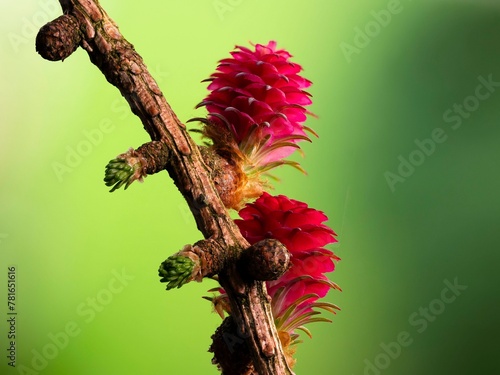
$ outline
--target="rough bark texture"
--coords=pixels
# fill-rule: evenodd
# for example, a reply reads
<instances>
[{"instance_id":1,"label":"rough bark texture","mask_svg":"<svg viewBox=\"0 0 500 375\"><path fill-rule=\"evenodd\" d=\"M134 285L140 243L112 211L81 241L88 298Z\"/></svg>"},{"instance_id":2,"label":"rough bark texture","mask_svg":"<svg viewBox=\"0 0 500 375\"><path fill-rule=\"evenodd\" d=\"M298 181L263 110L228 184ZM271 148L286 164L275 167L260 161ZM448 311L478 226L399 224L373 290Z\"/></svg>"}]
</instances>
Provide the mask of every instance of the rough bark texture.
<instances>
[{"instance_id":1,"label":"rough bark texture","mask_svg":"<svg viewBox=\"0 0 500 375\"><path fill-rule=\"evenodd\" d=\"M258 375L254 370L247 345L232 317L227 317L219 327L212 337L213 341L209 351L215 354L213 362L222 370L224 375Z\"/></svg>"},{"instance_id":2,"label":"rough bark texture","mask_svg":"<svg viewBox=\"0 0 500 375\"><path fill-rule=\"evenodd\" d=\"M188 134L185 127L173 112L155 81L149 73L143 61L96 0L59 0L65 15L43 27L37 37L37 51L45 58L51 60L66 59L79 45L87 51L91 61L99 68L109 82L118 88L130 105L132 112L138 116L153 141L163 143L161 147L156 143L157 149L168 149L168 161L165 168L185 198L195 218L198 228L207 240L218 244L212 248L224 251L223 261L213 262L215 266L209 273L219 274L219 281L228 294L231 304L232 317L250 355L252 361L250 370L261 375L294 374L287 365L273 320L268 296L263 282L241 278L236 265L239 256L249 246L228 214L211 177L213 172L206 165L198 148ZM231 358L225 358L224 364L230 367L221 369L226 374L236 373L231 368ZM230 350L227 355L232 355Z\"/></svg>"},{"instance_id":3,"label":"rough bark texture","mask_svg":"<svg viewBox=\"0 0 500 375\"><path fill-rule=\"evenodd\" d=\"M140 146L136 151L144 158L145 162L145 173L151 175L159 172L165 169L165 168L168 163L170 152L165 143L158 141L151 141Z\"/></svg>"},{"instance_id":4,"label":"rough bark texture","mask_svg":"<svg viewBox=\"0 0 500 375\"><path fill-rule=\"evenodd\" d=\"M254 244L243 253L239 261L239 268L242 273L251 279L264 281L277 280L287 271L290 266L291 256L284 245L280 242L274 239L265 239Z\"/></svg>"}]
</instances>

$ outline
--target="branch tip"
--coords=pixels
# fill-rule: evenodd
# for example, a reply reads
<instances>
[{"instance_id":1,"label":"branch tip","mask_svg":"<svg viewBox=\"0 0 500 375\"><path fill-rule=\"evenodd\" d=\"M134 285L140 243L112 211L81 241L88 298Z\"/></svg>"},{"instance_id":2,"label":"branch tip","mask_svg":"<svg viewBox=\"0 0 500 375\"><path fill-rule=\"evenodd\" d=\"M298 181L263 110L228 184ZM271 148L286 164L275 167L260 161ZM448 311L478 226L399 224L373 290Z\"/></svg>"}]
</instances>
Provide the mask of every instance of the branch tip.
<instances>
[{"instance_id":1,"label":"branch tip","mask_svg":"<svg viewBox=\"0 0 500 375\"><path fill-rule=\"evenodd\" d=\"M104 181L107 186L112 186L111 193L124 185L126 190L135 180L143 181L144 177L149 174L153 174L165 169L169 157L169 153L168 149L164 143L160 141L152 141L142 145L135 151L132 147L126 152L119 155L108 163L106 167Z\"/></svg>"},{"instance_id":2,"label":"branch tip","mask_svg":"<svg viewBox=\"0 0 500 375\"><path fill-rule=\"evenodd\" d=\"M38 32L35 43L36 51L45 59L51 61L63 61L73 53L78 47L82 41L82 35L79 29L79 24L75 17L68 14L64 14L43 26Z\"/></svg>"},{"instance_id":3,"label":"branch tip","mask_svg":"<svg viewBox=\"0 0 500 375\"><path fill-rule=\"evenodd\" d=\"M240 259L240 267L243 273L247 275L250 279L264 281L276 280L286 272L290 266L291 255L284 245L276 239L266 239L256 243L244 251Z\"/></svg>"},{"instance_id":4,"label":"branch tip","mask_svg":"<svg viewBox=\"0 0 500 375\"><path fill-rule=\"evenodd\" d=\"M193 272L195 269L195 262L191 259L185 256L178 254L176 254L171 256L162 263L159 268L158 272L160 277L161 277L160 282L164 282L167 283L166 289L169 290L175 288L179 288L193 279Z\"/></svg>"}]
</instances>

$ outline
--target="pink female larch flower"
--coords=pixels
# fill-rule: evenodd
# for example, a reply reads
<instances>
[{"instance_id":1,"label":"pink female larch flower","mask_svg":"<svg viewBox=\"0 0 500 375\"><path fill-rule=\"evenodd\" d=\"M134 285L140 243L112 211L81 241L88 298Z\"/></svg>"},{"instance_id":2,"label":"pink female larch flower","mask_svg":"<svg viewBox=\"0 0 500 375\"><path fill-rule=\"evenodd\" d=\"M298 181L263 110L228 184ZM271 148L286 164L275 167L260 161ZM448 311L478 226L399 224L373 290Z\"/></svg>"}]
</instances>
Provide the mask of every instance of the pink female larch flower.
<instances>
[{"instance_id":1,"label":"pink female larch flower","mask_svg":"<svg viewBox=\"0 0 500 375\"><path fill-rule=\"evenodd\" d=\"M309 140L304 131L313 132L302 124L309 113L304 106L311 104L310 94L303 90L310 86L311 82L300 76L301 66L290 61L291 56L286 50L276 48L276 42L272 41L266 45L256 44L253 50L238 45L232 53L232 57L220 61L217 70L207 81L212 81L207 88L212 91L197 107L205 106L209 112L207 119L201 119L205 124L203 132L207 137L213 140L215 148L228 149L228 140L234 141L236 147L231 152L239 153L238 157L243 159L242 169L247 175L258 174L282 164L291 164L298 167L297 163L282 160L298 148L296 143L301 140Z\"/></svg>"},{"instance_id":2,"label":"pink female larch flower","mask_svg":"<svg viewBox=\"0 0 500 375\"><path fill-rule=\"evenodd\" d=\"M241 210L239 214L242 219L235 221L244 237L252 244L267 238L274 238L283 243L291 253L292 266L282 277L275 281L267 282L268 292L272 299L272 307L278 330L290 334L292 342L297 339L296 328L310 333L302 326L307 323L318 320L314 308L318 307L333 311L335 306L328 304L315 302L320 298L324 297L331 288L340 289L337 285L332 283L324 274L333 271L335 267L334 261L340 260L331 251L324 248L327 244L337 242L334 231L323 223L328 219L324 213L309 207L306 203L290 199L282 195L272 196L264 192L261 197Z\"/></svg>"},{"instance_id":3,"label":"pink female larch flower","mask_svg":"<svg viewBox=\"0 0 500 375\"><path fill-rule=\"evenodd\" d=\"M306 203L290 199L284 195L272 196L265 192L255 202L247 204L239 213L241 219L235 220L243 236L252 244L267 238L274 238L283 243L291 253L291 267L277 281L270 281L266 283L271 302L273 314L278 332L290 364L294 362L292 357L295 350L295 344L299 342L297 330L301 330L311 336L310 331L303 325L313 322L330 320L317 316L321 313L316 309L322 309L335 313L338 307L330 303L317 301L327 294L330 289L341 289L326 277L325 273L334 271L335 266L334 262L340 259L331 252L323 247L328 244L337 242L335 232L323 223L328 219L324 213L309 207ZM211 300L223 310L227 305L226 296L223 292L220 296Z\"/></svg>"}]
</instances>

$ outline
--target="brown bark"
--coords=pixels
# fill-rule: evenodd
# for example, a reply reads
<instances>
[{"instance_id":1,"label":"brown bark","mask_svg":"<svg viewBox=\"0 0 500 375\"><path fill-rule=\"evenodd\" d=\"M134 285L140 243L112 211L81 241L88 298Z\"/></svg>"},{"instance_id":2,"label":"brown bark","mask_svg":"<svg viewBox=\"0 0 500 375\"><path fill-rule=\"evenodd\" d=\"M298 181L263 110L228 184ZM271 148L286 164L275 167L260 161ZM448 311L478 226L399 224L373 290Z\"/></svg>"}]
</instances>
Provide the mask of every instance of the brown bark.
<instances>
[{"instance_id":1,"label":"brown bark","mask_svg":"<svg viewBox=\"0 0 500 375\"><path fill-rule=\"evenodd\" d=\"M185 127L172 110L142 60L133 47L120 33L117 26L108 16L97 0L60 0L64 15L43 27L37 37L36 48L43 57L50 60L64 60L79 46L87 51L91 61L99 68L109 82L118 88L129 104L133 113L140 118L144 127L154 142L160 142L164 145L158 149L168 149L165 168L186 200L195 218L198 228L212 245L203 250L209 252L212 247L216 254L209 254L212 258L219 257L209 274L219 274L219 281L226 291L231 303L231 315L249 351L255 373L263 375L293 374L286 362L273 320L268 296L263 282L241 277L237 264L239 257L249 246L228 214L211 177L212 172L203 159L199 149L188 134ZM223 373L231 374L232 369L226 368ZM150 172L157 172L157 164ZM231 360L227 360L227 366L231 366Z\"/></svg>"}]
</instances>

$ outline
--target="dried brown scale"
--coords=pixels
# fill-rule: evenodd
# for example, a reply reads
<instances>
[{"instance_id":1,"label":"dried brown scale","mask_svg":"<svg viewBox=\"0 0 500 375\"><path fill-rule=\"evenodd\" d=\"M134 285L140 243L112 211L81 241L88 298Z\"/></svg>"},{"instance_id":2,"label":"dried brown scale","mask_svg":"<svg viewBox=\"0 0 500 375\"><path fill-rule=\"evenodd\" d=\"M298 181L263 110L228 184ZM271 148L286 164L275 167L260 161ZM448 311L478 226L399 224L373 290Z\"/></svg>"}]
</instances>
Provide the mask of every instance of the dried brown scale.
<instances>
[{"instance_id":1,"label":"dried brown scale","mask_svg":"<svg viewBox=\"0 0 500 375\"><path fill-rule=\"evenodd\" d=\"M293 374L286 362L273 321L267 293L263 282L255 281L244 282L240 277L234 263L243 250L250 247L228 214L226 209L218 194L209 172L197 147L156 86L144 63L131 44L122 37L114 23L96 0L60 0L64 13L74 18L79 25L73 29L84 35L80 44L88 53L91 61L100 69L108 81L117 87L130 105L132 112L138 115L152 140L162 142L170 149L169 162L166 169L185 198L194 215L198 227L205 237L217 242L225 249L227 266L219 272L220 282L228 294L231 305L232 317L240 329L249 334L245 338L256 372L262 375L272 375ZM206 197L207 205L201 209L195 202L196 198L202 196ZM134 62L142 73L135 75L130 68ZM110 37L109 30L113 30Z\"/></svg>"}]
</instances>

